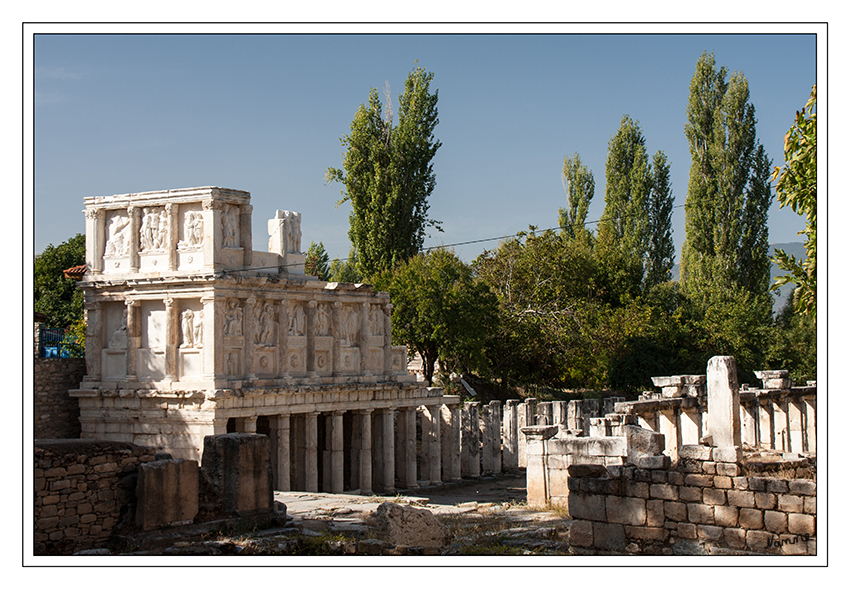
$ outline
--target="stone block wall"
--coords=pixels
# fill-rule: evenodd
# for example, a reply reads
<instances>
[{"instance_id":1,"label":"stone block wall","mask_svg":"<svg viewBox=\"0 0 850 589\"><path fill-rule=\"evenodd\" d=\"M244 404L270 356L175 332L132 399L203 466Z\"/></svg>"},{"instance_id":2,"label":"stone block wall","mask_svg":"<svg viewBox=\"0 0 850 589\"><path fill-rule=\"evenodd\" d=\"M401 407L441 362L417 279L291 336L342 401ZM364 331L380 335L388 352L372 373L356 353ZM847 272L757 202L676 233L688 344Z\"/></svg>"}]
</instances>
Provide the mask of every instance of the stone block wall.
<instances>
[{"instance_id":1,"label":"stone block wall","mask_svg":"<svg viewBox=\"0 0 850 589\"><path fill-rule=\"evenodd\" d=\"M631 465L609 466L603 471L582 465L569 467L569 510L573 521L570 532L570 545L576 553L695 554L753 554L816 555L816 481L808 479L787 479L746 476L740 449L699 446L682 446L676 468L641 468Z\"/></svg>"},{"instance_id":2,"label":"stone block wall","mask_svg":"<svg viewBox=\"0 0 850 589\"><path fill-rule=\"evenodd\" d=\"M68 389L77 389L86 373L85 358L34 358L33 403L34 427L34 438L39 439L59 439L79 437L81 431L79 418L80 414L78 399L69 396Z\"/></svg>"},{"instance_id":3,"label":"stone block wall","mask_svg":"<svg viewBox=\"0 0 850 589\"><path fill-rule=\"evenodd\" d=\"M135 473L140 464L154 460L154 450L127 443L86 440L53 440L36 442L34 452L34 554L70 554L81 550L104 546L118 526L126 507L135 502Z\"/></svg>"}]
</instances>

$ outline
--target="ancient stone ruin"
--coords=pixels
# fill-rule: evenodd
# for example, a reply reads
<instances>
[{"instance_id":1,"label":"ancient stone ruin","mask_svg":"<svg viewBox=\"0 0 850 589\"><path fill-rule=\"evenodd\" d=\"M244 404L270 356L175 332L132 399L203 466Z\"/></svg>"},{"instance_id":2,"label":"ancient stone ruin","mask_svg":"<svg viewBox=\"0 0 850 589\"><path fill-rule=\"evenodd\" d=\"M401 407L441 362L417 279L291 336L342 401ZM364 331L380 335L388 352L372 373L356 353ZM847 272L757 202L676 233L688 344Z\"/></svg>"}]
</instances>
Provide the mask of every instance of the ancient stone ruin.
<instances>
[{"instance_id":1,"label":"ancient stone ruin","mask_svg":"<svg viewBox=\"0 0 850 589\"><path fill-rule=\"evenodd\" d=\"M301 214L280 209L269 222L269 252L253 251L250 194L242 191L208 187L86 198L86 272L82 282L87 318L86 377L71 395L79 400L82 438L129 442L172 454L176 458L200 461L205 436L232 432L261 433L270 437L275 489L348 492L394 491L397 470L403 486L416 486L418 480L441 481L440 417L443 406L456 406L460 400L417 382L406 370L406 347L391 344L391 306L388 295L365 285L326 283L304 274L305 255L301 251ZM431 442L417 447L414 439L419 418ZM430 467L426 473L417 472L417 459Z\"/></svg>"}]
</instances>

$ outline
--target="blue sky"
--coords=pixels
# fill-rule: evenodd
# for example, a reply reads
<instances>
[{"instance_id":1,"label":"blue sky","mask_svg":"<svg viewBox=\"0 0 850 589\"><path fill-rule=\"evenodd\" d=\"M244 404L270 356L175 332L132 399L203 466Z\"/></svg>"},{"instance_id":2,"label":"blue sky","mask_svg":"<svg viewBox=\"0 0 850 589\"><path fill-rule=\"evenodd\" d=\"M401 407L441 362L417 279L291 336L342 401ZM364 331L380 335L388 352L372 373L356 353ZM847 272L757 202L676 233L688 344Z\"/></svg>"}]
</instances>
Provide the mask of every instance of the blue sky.
<instances>
[{"instance_id":1,"label":"blue sky","mask_svg":"<svg viewBox=\"0 0 850 589\"><path fill-rule=\"evenodd\" d=\"M305 35L36 35L34 45L35 126L34 249L37 253L84 230L83 197L209 185L250 191L254 208L254 250L267 249L266 221L279 209L301 211L304 246L321 240L332 257L347 257L349 204L336 207L341 187L324 183L325 169L342 165L341 137L348 132L353 115L373 87L382 91L388 81L394 103L415 63L434 73L433 88L438 88L440 121L435 134L443 144L434 161L437 184L430 200L432 217L443 222L444 233L433 233L424 245L452 244L513 234L530 226L554 227L566 200L561 181L563 157L578 152L595 176L596 190L588 218L598 220L604 207L606 147L625 113L640 122L649 152L665 151L670 164L675 206L685 204L690 157L684 131L688 85L702 51L714 52L717 63L746 74L758 122L758 136L776 165L782 164L783 137L816 81L816 40L813 34L713 34ZM770 242L801 241L802 218L774 205L770 218ZM498 245L498 240L455 248L466 261ZM674 237L678 257L684 237L684 209L674 210Z\"/></svg>"}]
</instances>

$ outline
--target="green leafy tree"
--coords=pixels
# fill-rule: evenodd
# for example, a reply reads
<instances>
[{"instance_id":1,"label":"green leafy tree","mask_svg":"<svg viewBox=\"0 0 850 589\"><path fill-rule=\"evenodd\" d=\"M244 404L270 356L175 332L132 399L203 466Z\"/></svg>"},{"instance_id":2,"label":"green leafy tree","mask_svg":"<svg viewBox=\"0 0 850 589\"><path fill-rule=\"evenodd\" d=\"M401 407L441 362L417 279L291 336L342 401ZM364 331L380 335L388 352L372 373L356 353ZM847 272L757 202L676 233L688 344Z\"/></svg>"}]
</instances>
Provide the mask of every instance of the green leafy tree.
<instances>
[{"instance_id":1,"label":"green leafy tree","mask_svg":"<svg viewBox=\"0 0 850 589\"><path fill-rule=\"evenodd\" d=\"M328 271L328 282L353 283L357 283L361 282L361 276L358 270L357 261L357 254L355 248L350 248L348 259L342 260L336 258L331 262Z\"/></svg>"},{"instance_id":2,"label":"green leafy tree","mask_svg":"<svg viewBox=\"0 0 850 589\"><path fill-rule=\"evenodd\" d=\"M318 277L321 280L328 281L330 276L329 267L329 257L321 241L317 244L311 242L306 255L305 264L305 270L306 274Z\"/></svg>"},{"instance_id":3,"label":"green leafy tree","mask_svg":"<svg viewBox=\"0 0 850 589\"><path fill-rule=\"evenodd\" d=\"M349 237L358 254L358 272L364 276L372 276L414 256L422 247L427 226L439 228L439 223L428 217L428 199L436 184L432 161L441 144L434 136L434 130L439 121L437 107L438 91L429 92L433 74L417 66L407 77L404 91L398 98L398 122L394 124L392 107L388 89L386 108L382 117L382 105L376 88L371 90L368 102L357 109L349 134L340 139L345 149L342 169L328 168L326 181L342 183L342 197L338 204L351 202Z\"/></svg>"},{"instance_id":4,"label":"green leafy tree","mask_svg":"<svg viewBox=\"0 0 850 589\"><path fill-rule=\"evenodd\" d=\"M484 349L485 338L497 321L497 300L486 284L475 279L470 268L452 252L444 249L438 249L425 254L420 254L401 264L394 270L384 272L376 282L376 287L389 292L393 303L393 340L398 344L404 344L422 356L425 380L430 385L433 381L435 364L438 360L444 371L462 373L479 371L484 367L486 360Z\"/></svg>"},{"instance_id":5,"label":"green leafy tree","mask_svg":"<svg viewBox=\"0 0 850 589\"><path fill-rule=\"evenodd\" d=\"M669 281L675 258L675 248L672 235L672 221L673 199L669 180L670 168L665 154L660 151L653 156L652 169L652 186L649 194L648 209L648 242L645 269L645 290L659 284Z\"/></svg>"},{"instance_id":6,"label":"green leafy tree","mask_svg":"<svg viewBox=\"0 0 850 589\"><path fill-rule=\"evenodd\" d=\"M48 245L42 253L37 256L34 262L34 310L47 316L46 326L56 328L69 326L83 321L83 293L75 285L75 281L64 276L63 270L85 264L85 235L79 234L57 246Z\"/></svg>"},{"instance_id":7,"label":"green leafy tree","mask_svg":"<svg viewBox=\"0 0 850 589\"><path fill-rule=\"evenodd\" d=\"M775 320L766 356L766 364L768 368L788 370L791 378L797 385L803 385L809 380L817 380L817 325L815 316L807 313L795 312L795 303L794 299L789 299L777 316Z\"/></svg>"},{"instance_id":8,"label":"green leafy tree","mask_svg":"<svg viewBox=\"0 0 850 589\"><path fill-rule=\"evenodd\" d=\"M784 144L785 166L774 170L772 180L776 181L776 193L781 207L790 206L795 212L806 216L806 227L800 234L805 234L806 260L798 260L782 250L777 250L774 260L781 270L790 273L776 278L776 286L791 283L796 284L794 299L796 310L816 318L817 289L816 285L817 275L816 269L817 243L816 231L817 223L817 138L816 111L816 86L813 86L810 97L803 110L796 113L794 124L786 135Z\"/></svg>"},{"instance_id":9,"label":"green leafy tree","mask_svg":"<svg viewBox=\"0 0 850 589\"><path fill-rule=\"evenodd\" d=\"M692 159L686 204L686 234L681 263L681 282L684 293L705 308L712 304L710 298L722 290L742 288L753 295L752 303L760 307L755 315L764 316L763 307L772 304L766 292L769 279L767 231L767 212L770 200L768 177L770 163L756 136L755 110L750 101L747 78L740 72L733 73L727 82L727 68L716 68L713 54L702 53L691 82L685 129Z\"/></svg>"},{"instance_id":10,"label":"green leafy tree","mask_svg":"<svg viewBox=\"0 0 850 589\"><path fill-rule=\"evenodd\" d=\"M577 236L582 236L586 239L590 239L590 233L585 227L586 220L590 203L594 195L595 183L592 172L581 161L579 154L575 153L573 157L565 156L563 166L562 179L567 198L567 208L559 208L559 225L568 237L573 238Z\"/></svg>"}]
</instances>

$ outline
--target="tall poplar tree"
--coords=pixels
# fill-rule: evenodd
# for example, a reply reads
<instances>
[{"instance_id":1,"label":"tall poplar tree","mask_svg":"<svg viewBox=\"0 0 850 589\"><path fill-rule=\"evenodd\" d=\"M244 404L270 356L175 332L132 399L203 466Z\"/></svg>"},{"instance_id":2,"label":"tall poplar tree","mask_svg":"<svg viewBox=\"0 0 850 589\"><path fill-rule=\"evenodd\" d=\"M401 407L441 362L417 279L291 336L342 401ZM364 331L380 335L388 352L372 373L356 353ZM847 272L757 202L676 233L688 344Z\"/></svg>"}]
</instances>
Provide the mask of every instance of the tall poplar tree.
<instances>
[{"instance_id":1,"label":"tall poplar tree","mask_svg":"<svg viewBox=\"0 0 850 589\"><path fill-rule=\"evenodd\" d=\"M681 281L683 292L705 307L717 289L740 289L751 294L764 304L769 280L767 213L770 202L770 162L756 137L755 107L749 102L748 79L740 72L735 72L727 79L726 67L716 68L713 54L703 53L698 62L691 83L685 130L692 159L686 204L686 237L682 252Z\"/></svg>"},{"instance_id":2,"label":"tall poplar tree","mask_svg":"<svg viewBox=\"0 0 850 589\"><path fill-rule=\"evenodd\" d=\"M580 235L585 235L589 237L589 233L585 228L586 220L590 203L594 195L595 185L593 174L581 161L579 154L575 153L573 157L565 156L563 167L562 177L567 198L567 208L559 208L559 226L570 239Z\"/></svg>"},{"instance_id":3,"label":"tall poplar tree","mask_svg":"<svg viewBox=\"0 0 850 589\"><path fill-rule=\"evenodd\" d=\"M437 107L438 91L429 92L433 74L417 66L407 77L404 90L398 100L398 120L394 125L392 103L387 89L387 104L384 110L376 88L371 90L368 102L359 107L352 122L350 133L340 139L345 149L342 169L329 168L325 180L343 184L341 203L351 202L349 237L357 253L358 273L367 278L413 256L421 249L427 226L439 227L439 223L428 217L428 199L436 184L432 161L441 144L434 136L434 130L439 121Z\"/></svg>"},{"instance_id":4,"label":"tall poplar tree","mask_svg":"<svg viewBox=\"0 0 850 589\"><path fill-rule=\"evenodd\" d=\"M625 114L617 133L609 140L606 176L605 209L599 225L598 243L602 260L612 281L613 289L634 295L668 279L672 263L673 250L671 221L672 199L669 182L669 165L663 152L656 153L651 163L646 150L645 139L638 123Z\"/></svg>"}]
</instances>

